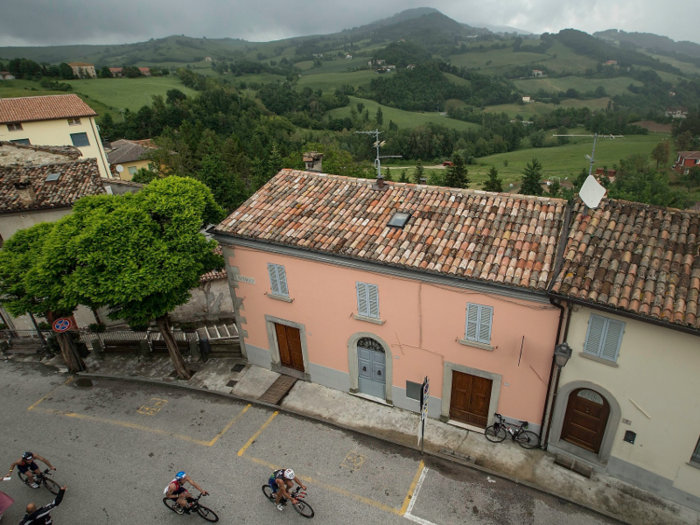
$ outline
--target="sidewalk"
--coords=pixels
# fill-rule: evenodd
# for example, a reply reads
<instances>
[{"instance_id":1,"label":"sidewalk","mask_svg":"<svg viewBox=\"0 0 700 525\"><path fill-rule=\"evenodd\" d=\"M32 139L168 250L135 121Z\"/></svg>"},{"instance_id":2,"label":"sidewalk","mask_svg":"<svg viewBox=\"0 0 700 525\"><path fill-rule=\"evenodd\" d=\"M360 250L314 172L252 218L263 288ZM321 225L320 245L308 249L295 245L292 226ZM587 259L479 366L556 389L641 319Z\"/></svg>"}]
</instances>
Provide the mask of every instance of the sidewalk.
<instances>
[{"instance_id":1,"label":"sidewalk","mask_svg":"<svg viewBox=\"0 0 700 525\"><path fill-rule=\"evenodd\" d=\"M495 475L502 476L598 511L634 525L687 524L700 525L700 514L687 508L604 474L595 473L589 479L554 464L554 455L541 450L526 450L509 441L499 444L489 443L481 433L470 431L432 419L426 421L425 451L444 457L454 454L469 466L468 457L475 461L475 467L492 471ZM281 408L415 448L420 417L416 413L384 405L313 383L298 381L281 403ZM172 377L172 366L167 356L158 356L144 362L130 356L109 356L103 361L87 358L89 373L124 378L138 378L214 391L254 400L259 398L280 375L275 372L249 364L239 359L212 359L205 363L188 363L195 374L188 383ZM31 357L15 355L12 360L37 360ZM236 364L244 365L240 371L233 370Z\"/></svg>"}]
</instances>

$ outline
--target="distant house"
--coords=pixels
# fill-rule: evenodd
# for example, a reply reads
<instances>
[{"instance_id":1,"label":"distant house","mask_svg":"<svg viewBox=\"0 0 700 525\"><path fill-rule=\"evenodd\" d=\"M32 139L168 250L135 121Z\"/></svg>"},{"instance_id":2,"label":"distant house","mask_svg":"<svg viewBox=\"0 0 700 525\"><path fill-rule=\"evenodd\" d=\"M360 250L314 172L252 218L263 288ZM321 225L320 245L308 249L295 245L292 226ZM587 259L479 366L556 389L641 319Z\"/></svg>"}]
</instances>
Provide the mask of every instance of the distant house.
<instances>
[{"instance_id":1,"label":"distant house","mask_svg":"<svg viewBox=\"0 0 700 525\"><path fill-rule=\"evenodd\" d=\"M346 60L352 59L353 57L352 55L348 54L346 54L345 57Z\"/></svg>"},{"instance_id":2,"label":"distant house","mask_svg":"<svg viewBox=\"0 0 700 525\"><path fill-rule=\"evenodd\" d=\"M522 102L526 104L528 104L534 102L534 98L533 100L530 96L523 96L522 98Z\"/></svg>"},{"instance_id":3,"label":"distant house","mask_svg":"<svg viewBox=\"0 0 700 525\"><path fill-rule=\"evenodd\" d=\"M8 71L0 71L0 80L14 80L15 78L15 76L11 73Z\"/></svg>"},{"instance_id":4,"label":"distant house","mask_svg":"<svg viewBox=\"0 0 700 525\"><path fill-rule=\"evenodd\" d=\"M386 68L388 71L392 71L396 70L396 66L394 65L387 65Z\"/></svg>"},{"instance_id":5,"label":"distant house","mask_svg":"<svg viewBox=\"0 0 700 525\"><path fill-rule=\"evenodd\" d=\"M607 177L610 182L615 182L617 170L612 169L608 169L607 171L603 168L596 168L595 174L595 178L600 181L601 177Z\"/></svg>"},{"instance_id":6,"label":"distant house","mask_svg":"<svg viewBox=\"0 0 700 525\"><path fill-rule=\"evenodd\" d=\"M542 70L534 69L532 71L532 76L535 77L540 77L544 76L544 72Z\"/></svg>"},{"instance_id":7,"label":"distant house","mask_svg":"<svg viewBox=\"0 0 700 525\"><path fill-rule=\"evenodd\" d=\"M615 60L609 60L605 62L603 62L604 67L605 66L617 66L618 64L619 63Z\"/></svg>"},{"instance_id":8,"label":"distant house","mask_svg":"<svg viewBox=\"0 0 700 525\"><path fill-rule=\"evenodd\" d=\"M134 174L140 169L149 167L150 162L146 157L149 150L155 147L152 141L148 139L138 141L126 140L122 139L111 143L111 149L107 153L111 171L113 175L122 180L131 180Z\"/></svg>"},{"instance_id":9,"label":"distant house","mask_svg":"<svg viewBox=\"0 0 700 525\"><path fill-rule=\"evenodd\" d=\"M673 168L677 173L684 174L688 174L691 168L698 166L700 166L700 151L680 151L674 164Z\"/></svg>"},{"instance_id":10,"label":"distant house","mask_svg":"<svg viewBox=\"0 0 700 525\"><path fill-rule=\"evenodd\" d=\"M150 67L138 67L139 70L143 76L151 76L151 71Z\"/></svg>"},{"instance_id":11,"label":"distant house","mask_svg":"<svg viewBox=\"0 0 700 525\"><path fill-rule=\"evenodd\" d=\"M689 111L687 107L669 107L665 112L665 116L668 117L684 119L687 117Z\"/></svg>"},{"instance_id":12,"label":"distant house","mask_svg":"<svg viewBox=\"0 0 700 525\"><path fill-rule=\"evenodd\" d=\"M123 77L123 67L110 67L109 70L112 76L112 77L119 78Z\"/></svg>"},{"instance_id":13,"label":"distant house","mask_svg":"<svg viewBox=\"0 0 700 525\"><path fill-rule=\"evenodd\" d=\"M324 54L322 53L318 54L313 54L314 59L315 58L319 58L319 59L324 57Z\"/></svg>"},{"instance_id":14,"label":"distant house","mask_svg":"<svg viewBox=\"0 0 700 525\"><path fill-rule=\"evenodd\" d=\"M73 62L67 64L72 68L74 76L81 78L85 78L87 77L92 78L96 78L96 73L94 65L92 64L81 62Z\"/></svg>"},{"instance_id":15,"label":"distant house","mask_svg":"<svg viewBox=\"0 0 700 525\"><path fill-rule=\"evenodd\" d=\"M373 59L368 62L369 67L372 67L383 66L386 64L385 60L377 59Z\"/></svg>"},{"instance_id":16,"label":"distant house","mask_svg":"<svg viewBox=\"0 0 700 525\"><path fill-rule=\"evenodd\" d=\"M207 56L206 58L205 56L205 61L211 62L212 60L213 59L209 56Z\"/></svg>"},{"instance_id":17,"label":"distant house","mask_svg":"<svg viewBox=\"0 0 700 525\"><path fill-rule=\"evenodd\" d=\"M412 70L416 68L416 65L414 64L409 64L408 66L407 64L407 69Z\"/></svg>"}]
</instances>

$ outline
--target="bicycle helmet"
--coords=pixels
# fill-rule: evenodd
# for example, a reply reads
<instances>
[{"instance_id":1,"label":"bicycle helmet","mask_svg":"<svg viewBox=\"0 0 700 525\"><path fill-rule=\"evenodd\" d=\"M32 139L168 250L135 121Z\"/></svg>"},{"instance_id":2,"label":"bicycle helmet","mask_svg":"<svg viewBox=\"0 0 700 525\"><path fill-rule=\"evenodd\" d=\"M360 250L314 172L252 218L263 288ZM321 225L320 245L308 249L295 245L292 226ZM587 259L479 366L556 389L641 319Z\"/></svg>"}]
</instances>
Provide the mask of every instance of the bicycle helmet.
<instances>
[{"instance_id":1,"label":"bicycle helmet","mask_svg":"<svg viewBox=\"0 0 700 525\"><path fill-rule=\"evenodd\" d=\"M28 460L31 461L33 458L33 454L30 452L28 451L24 453L22 457L24 460Z\"/></svg>"},{"instance_id":2,"label":"bicycle helmet","mask_svg":"<svg viewBox=\"0 0 700 525\"><path fill-rule=\"evenodd\" d=\"M289 480L294 480L295 476L295 474L293 470L291 469L286 469L284 472L284 477Z\"/></svg>"},{"instance_id":3,"label":"bicycle helmet","mask_svg":"<svg viewBox=\"0 0 700 525\"><path fill-rule=\"evenodd\" d=\"M186 472L184 471L180 471L175 475L175 479L179 481L184 480L186 476Z\"/></svg>"}]
</instances>

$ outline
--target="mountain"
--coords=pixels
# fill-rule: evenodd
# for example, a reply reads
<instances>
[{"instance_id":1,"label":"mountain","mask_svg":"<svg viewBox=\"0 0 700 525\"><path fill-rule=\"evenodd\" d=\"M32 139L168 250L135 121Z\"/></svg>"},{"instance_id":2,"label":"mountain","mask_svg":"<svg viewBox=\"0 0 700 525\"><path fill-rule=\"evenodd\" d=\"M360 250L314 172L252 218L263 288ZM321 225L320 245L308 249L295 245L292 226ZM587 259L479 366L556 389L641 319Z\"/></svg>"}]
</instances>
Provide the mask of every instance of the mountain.
<instances>
[{"instance_id":1,"label":"mountain","mask_svg":"<svg viewBox=\"0 0 700 525\"><path fill-rule=\"evenodd\" d=\"M635 47L642 48L653 53L666 55L675 57L679 54L695 59L700 59L700 44L688 41L675 41L667 37L649 33L627 32L615 29L608 30L594 33L593 36L606 41L618 43L621 45L625 43Z\"/></svg>"},{"instance_id":2,"label":"mountain","mask_svg":"<svg viewBox=\"0 0 700 525\"><path fill-rule=\"evenodd\" d=\"M470 26L475 27L484 28L494 33L515 33L521 35L532 35L533 33L528 31L513 27L509 26L505 26L495 25L483 23L474 23Z\"/></svg>"},{"instance_id":3,"label":"mountain","mask_svg":"<svg viewBox=\"0 0 700 525\"><path fill-rule=\"evenodd\" d=\"M421 7L419 8L407 9L390 17L383 19L361 26L350 29L344 30L345 31L365 30L379 27L392 25L409 20L422 17L422 16L435 13L440 13L437 9L429 7Z\"/></svg>"}]
</instances>

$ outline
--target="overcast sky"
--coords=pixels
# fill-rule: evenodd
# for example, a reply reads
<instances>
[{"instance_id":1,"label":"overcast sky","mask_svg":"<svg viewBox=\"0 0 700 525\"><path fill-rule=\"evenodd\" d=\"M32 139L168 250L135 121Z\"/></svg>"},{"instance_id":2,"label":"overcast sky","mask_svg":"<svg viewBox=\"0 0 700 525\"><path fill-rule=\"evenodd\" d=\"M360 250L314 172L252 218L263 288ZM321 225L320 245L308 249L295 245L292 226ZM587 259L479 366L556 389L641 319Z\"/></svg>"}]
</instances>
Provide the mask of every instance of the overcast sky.
<instances>
[{"instance_id":1,"label":"overcast sky","mask_svg":"<svg viewBox=\"0 0 700 525\"><path fill-rule=\"evenodd\" d=\"M227 37L242 38L252 41L266 41L311 34L330 33L360 25L390 16L405 9L429 5L460 22L476 25L483 23L512 26L537 33L547 31L554 32L570 27L590 32L613 28L629 31L651 32L680 40L700 41L697 19L700 9L697 0L492 0L488 1L450 0L386 0L380 3L373 0L197 0L0 0L0 46L79 44L108 44L129 43L178 34L196 37ZM693 22L687 19L693 12L696 16Z\"/></svg>"}]
</instances>

